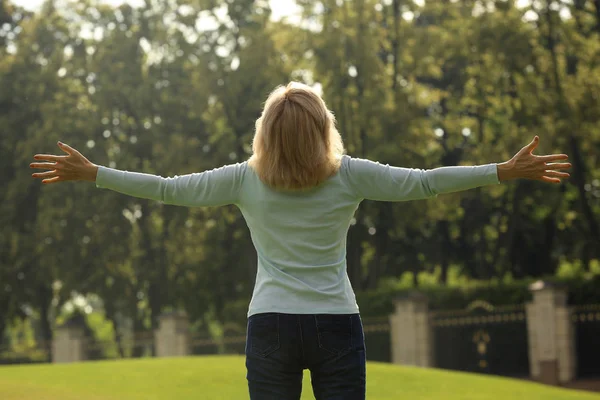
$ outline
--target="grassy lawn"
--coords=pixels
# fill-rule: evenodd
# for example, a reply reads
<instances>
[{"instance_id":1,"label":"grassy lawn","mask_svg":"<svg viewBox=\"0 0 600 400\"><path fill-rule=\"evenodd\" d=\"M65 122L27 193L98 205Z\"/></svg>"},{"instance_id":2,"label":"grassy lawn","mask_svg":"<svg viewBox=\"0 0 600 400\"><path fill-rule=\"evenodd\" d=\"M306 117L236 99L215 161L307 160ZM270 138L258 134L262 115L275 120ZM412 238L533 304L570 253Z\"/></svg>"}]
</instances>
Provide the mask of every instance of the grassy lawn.
<instances>
[{"instance_id":1,"label":"grassy lawn","mask_svg":"<svg viewBox=\"0 0 600 400\"><path fill-rule=\"evenodd\" d=\"M243 356L214 356L210 357L199 357L92 362L73 364L0 367L0 400L129 400L248 399ZM369 363L367 395L368 400L429 399L461 399L494 400L498 399L539 400L600 399L600 395L550 387L532 383L501 378L435 370L400 367L387 364ZM305 374L302 400L313 399L309 375Z\"/></svg>"}]
</instances>

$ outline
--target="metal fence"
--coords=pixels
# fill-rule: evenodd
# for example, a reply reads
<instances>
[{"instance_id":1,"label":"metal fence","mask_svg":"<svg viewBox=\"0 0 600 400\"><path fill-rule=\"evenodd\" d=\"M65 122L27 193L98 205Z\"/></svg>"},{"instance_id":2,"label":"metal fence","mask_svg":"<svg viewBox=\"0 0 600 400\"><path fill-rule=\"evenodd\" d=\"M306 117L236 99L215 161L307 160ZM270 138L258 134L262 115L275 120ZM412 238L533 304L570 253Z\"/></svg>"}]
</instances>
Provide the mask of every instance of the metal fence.
<instances>
[{"instance_id":1,"label":"metal fence","mask_svg":"<svg viewBox=\"0 0 600 400\"><path fill-rule=\"evenodd\" d=\"M241 355L245 354L245 350L246 336L231 336L216 340L203 335L201 336L195 336L191 338L191 354L194 355L230 354L234 354Z\"/></svg>"},{"instance_id":2,"label":"metal fence","mask_svg":"<svg viewBox=\"0 0 600 400\"><path fill-rule=\"evenodd\" d=\"M371 318L363 319L363 326L365 338L366 356L368 361L385 362L391 362L391 347L390 324L388 316L381 318Z\"/></svg>"},{"instance_id":3,"label":"metal fence","mask_svg":"<svg viewBox=\"0 0 600 400\"><path fill-rule=\"evenodd\" d=\"M496 308L488 304L479 304L473 309L449 311L431 311L430 317L433 333L434 365L439 368L517 377L529 376L529 361L527 321L524 305ZM600 378L600 304L574 307L572 315L578 378ZM150 357L155 356L155 338L153 332L144 332L105 342L88 337L84 343L87 360ZM236 325L235 329L227 329L223 338L213 339L207 334L194 334L189 338L190 354L195 355L226 354L244 354L246 340L245 325ZM363 319L367 360L379 362L391 362L391 329L388 317ZM18 364L51 362L51 344L37 341L37 343L22 343L10 348L0 348L0 364Z\"/></svg>"},{"instance_id":4,"label":"metal fence","mask_svg":"<svg viewBox=\"0 0 600 400\"><path fill-rule=\"evenodd\" d=\"M591 305L576 307L573 312L572 319L575 326L575 342L577 365L577 376L581 378L600 377L600 304L596 305Z\"/></svg>"},{"instance_id":5,"label":"metal fence","mask_svg":"<svg viewBox=\"0 0 600 400\"><path fill-rule=\"evenodd\" d=\"M497 308L492 307L433 313L432 318L434 337L434 354L435 366L439 368L516 377L529 375L528 341L526 320L524 307L521 305L509 307Z\"/></svg>"}]
</instances>

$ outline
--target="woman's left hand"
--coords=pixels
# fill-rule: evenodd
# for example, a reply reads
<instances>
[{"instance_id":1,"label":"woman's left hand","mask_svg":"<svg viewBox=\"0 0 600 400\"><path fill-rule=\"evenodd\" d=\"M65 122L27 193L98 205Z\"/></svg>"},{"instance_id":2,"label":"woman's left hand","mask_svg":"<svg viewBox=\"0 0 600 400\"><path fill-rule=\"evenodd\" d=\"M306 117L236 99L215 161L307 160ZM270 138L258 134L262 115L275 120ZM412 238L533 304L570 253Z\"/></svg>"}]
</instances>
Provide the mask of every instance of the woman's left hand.
<instances>
[{"instance_id":1,"label":"woman's left hand","mask_svg":"<svg viewBox=\"0 0 600 400\"><path fill-rule=\"evenodd\" d=\"M75 181L82 180L95 182L98 169L98 166L92 163L77 150L63 143L58 142L58 146L68 155L60 156L44 154L35 154L34 159L41 161L49 161L47 162L35 162L30 164L30 168L47 169L51 169L49 171L31 174L35 178L42 178L42 184L48 184L66 181Z\"/></svg>"}]
</instances>

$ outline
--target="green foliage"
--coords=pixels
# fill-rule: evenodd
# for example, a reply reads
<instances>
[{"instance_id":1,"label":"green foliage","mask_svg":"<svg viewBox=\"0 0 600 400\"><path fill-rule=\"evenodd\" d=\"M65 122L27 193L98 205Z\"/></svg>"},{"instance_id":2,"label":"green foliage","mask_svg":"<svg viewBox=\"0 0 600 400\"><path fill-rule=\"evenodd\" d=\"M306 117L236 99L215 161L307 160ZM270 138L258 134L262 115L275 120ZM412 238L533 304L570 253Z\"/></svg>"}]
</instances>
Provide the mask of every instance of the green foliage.
<instances>
[{"instance_id":1,"label":"green foliage","mask_svg":"<svg viewBox=\"0 0 600 400\"><path fill-rule=\"evenodd\" d=\"M465 287L429 286L417 289L428 297L430 310L463 310L475 301L483 301L496 306L517 305L529 301L531 297L527 286L532 282L517 282L510 284L493 284L487 282L473 283ZM397 289L395 290L362 292L357 294L357 301L364 318L381 317L394 313L394 299L405 296L414 291L414 289Z\"/></svg>"},{"instance_id":2,"label":"green foliage","mask_svg":"<svg viewBox=\"0 0 600 400\"><path fill-rule=\"evenodd\" d=\"M590 278L596 276L600 276L600 260L594 260L590 261L588 269L586 269L580 259L573 262L566 261L566 260L561 263L557 270L556 275L558 278L565 279Z\"/></svg>"},{"instance_id":3,"label":"green foliage","mask_svg":"<svg viewBox=\"0 0 600 400\"><path fill-rule=\"evenodd\" d=\"M0 347L0 360L2 360L2 364L13 364L36 363L48 362L48 355L46 351L38 346L35 336L35 331L30 317L26 319L16 319L6 330L5 334L7 337L6 341L12 345L9 347Z\"/></svg>"}]
</instances>

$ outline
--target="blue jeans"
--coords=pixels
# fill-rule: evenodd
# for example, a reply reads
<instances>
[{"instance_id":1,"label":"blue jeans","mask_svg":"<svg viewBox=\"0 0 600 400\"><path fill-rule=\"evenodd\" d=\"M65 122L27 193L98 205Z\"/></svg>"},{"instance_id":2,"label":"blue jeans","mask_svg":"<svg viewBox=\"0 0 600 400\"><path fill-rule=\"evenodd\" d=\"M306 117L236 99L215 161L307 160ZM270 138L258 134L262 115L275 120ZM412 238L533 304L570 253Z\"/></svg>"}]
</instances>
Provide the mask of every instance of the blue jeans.
<instances>
[{"instance_id":1,"label":"blue jeans","mask_svg":"<svg viewBox=\"0 0 600 400\"><path fill-rule=\"evenodd\" d=\"M310 370L313 390L316 400L364 400L366 395L366 357L362 322L359 314L332 315L328 314L316 314L304 315L273 313L254 314L248 319L246 348L246 365L250 396L250 400L300 400L304 368Z\"/></svg>"}]
</instances>

